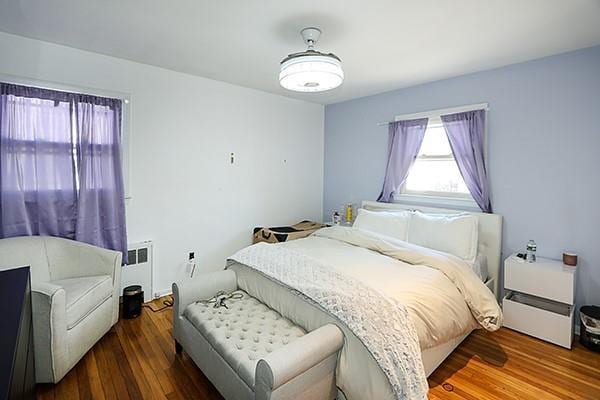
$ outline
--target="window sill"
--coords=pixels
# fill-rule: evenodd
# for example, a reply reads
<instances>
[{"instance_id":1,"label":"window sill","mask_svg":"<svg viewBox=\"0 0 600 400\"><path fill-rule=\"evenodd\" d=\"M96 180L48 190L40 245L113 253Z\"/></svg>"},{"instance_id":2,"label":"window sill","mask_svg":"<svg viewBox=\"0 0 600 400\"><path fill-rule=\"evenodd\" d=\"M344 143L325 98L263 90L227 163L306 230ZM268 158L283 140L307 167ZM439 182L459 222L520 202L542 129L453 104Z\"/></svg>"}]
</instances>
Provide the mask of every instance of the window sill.
<instances>
[{"instance_id":1,"label":"window sill","mask_svg":"<svg viewBox=\"0 0 600 400\"><path fill-rule=\"evenodd\" d=\"M398 194L394 196L394 202L406 204L411 204L444 208L457 209L462 209L466 211L471 211L482 212L473 199L463 198L458 198L438 196L432 196L409 194Z\"/></svg>"}]
</instances>

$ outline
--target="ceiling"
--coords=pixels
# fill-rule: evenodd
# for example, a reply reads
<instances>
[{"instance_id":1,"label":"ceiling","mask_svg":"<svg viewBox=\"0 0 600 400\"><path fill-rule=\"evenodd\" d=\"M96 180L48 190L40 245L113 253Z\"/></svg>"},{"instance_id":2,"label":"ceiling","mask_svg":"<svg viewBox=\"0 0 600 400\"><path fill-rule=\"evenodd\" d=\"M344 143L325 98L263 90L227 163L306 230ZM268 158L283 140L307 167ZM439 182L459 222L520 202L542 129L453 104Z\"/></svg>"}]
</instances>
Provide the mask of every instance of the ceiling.
<instances>
[{"instance_id":1,"label":"ceiling","mask_svg":"<svg viewBox=\"0 0 600 400\"><path fill-rule=\"evenodd\" d=\"M0 30L11 33L131 60L319 103L328 104L463 74L492 68L600 44L600 0L341 0L124 0L83 1L79 0L0 0ZM336 53L342 60L346 78L342 87L323 93L295 93L284 90L278 84L279 61L288 53L305 50L299 32L304 26L316 26L324 30L316 49Z\"/></svg>"}]
</instances>

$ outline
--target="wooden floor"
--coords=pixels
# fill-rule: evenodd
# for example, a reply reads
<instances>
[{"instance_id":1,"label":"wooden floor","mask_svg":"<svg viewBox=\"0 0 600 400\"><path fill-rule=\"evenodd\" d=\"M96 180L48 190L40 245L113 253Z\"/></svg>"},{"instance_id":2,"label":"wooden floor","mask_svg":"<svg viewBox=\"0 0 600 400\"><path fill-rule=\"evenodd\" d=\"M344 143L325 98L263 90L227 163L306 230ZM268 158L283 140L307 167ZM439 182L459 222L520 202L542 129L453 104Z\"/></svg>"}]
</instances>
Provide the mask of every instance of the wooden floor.
<instances>
[{"instance_id":1,"label":"wooden floor","mask_svg":"<svg viewBox=\"0 0 600 400\"><path fill-rule=\"evenodd\" d=\"M498 399L538 400L545 399L600 399L600 354L590 352L576 343L572 352L503 328L494 333L476 331L443 363L429 379L431 399L471 399L475 400ZM79 363L58 385L38 385L37 399L222 399L217 391L193 363L187 355L175 355L171 332L171 309L154 313L145 308L142 316L133 320L121 320ZM161 303L157 302L152 306L160 307Z\"/></svg>"}]
</instances>

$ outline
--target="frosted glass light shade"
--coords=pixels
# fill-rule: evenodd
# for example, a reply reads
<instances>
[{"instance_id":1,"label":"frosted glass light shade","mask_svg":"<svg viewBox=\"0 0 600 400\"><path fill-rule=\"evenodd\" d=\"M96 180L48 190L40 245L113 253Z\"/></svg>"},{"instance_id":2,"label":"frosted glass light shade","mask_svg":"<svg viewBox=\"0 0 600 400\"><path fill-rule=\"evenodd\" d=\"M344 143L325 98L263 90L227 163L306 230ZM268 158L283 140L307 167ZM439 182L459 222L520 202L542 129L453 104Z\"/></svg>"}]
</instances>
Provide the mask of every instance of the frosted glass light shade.
<instances>
[{"instance_id":1,"label":"frosted glass light shade","mask_svg":"<svg viewBox=\"0 0 600 400\"><path fill-rule=\"evenodd\" d=\"M279 79L281 86L289 90L303 92L318 92L333 89L341 85L344 78L344 74L339 60L335 56L325 55L305 55L286 59L281 64Z\"/></svg>"}]
</instances>

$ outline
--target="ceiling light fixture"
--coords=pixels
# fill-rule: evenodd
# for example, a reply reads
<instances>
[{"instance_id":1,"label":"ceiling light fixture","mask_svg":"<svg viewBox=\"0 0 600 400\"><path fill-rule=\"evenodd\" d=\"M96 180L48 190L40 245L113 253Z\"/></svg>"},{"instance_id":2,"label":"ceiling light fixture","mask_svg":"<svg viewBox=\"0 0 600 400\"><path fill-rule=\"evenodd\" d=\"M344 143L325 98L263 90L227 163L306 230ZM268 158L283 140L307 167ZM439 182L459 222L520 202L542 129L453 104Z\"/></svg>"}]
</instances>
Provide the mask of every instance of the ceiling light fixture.
<instances>
[{"instance_id":1,"label":"ceiling light fixture","mask_svg":"<svg viewBox=\"0 0 600 400\"><path fill-rule=\"evenodd\" d=\"M340 58L332 53L324 53L314 50L314 46L318 40L321 33L320 29L312 27L302 29L301 34L305 43L308 47L306 51L297 53L290 54L281 61L279 79L281 86L289 90L301 92L320 92L336 88L342 84L344 77Z\"/></svg>"}]
</instances>

